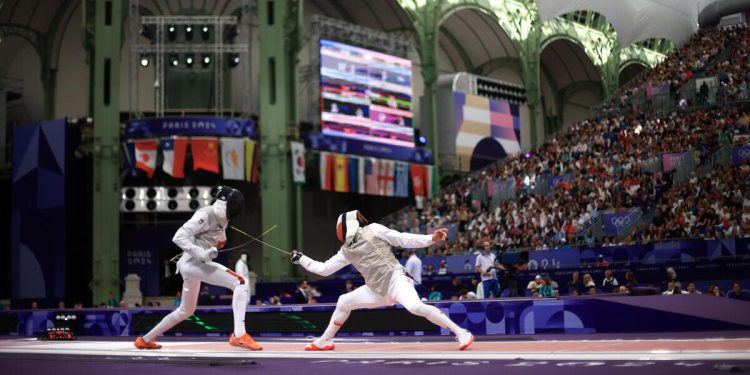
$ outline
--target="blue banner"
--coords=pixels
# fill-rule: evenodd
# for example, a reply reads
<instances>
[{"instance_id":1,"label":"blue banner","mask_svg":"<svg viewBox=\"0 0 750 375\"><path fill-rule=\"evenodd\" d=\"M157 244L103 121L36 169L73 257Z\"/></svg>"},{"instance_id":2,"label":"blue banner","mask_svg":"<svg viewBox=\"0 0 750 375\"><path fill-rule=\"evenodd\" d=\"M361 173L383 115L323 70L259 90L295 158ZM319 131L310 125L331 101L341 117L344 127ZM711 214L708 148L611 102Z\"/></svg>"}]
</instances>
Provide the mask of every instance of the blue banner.
<instances>
[{"instance_id":1,"label":"blue banner","mask_svg":"<svg viewBox=\"0 0 750 375\"><path fill-rule=\"evenodd\" d=\"M750 161L750 145L746 145L742 146L735 146L732 151L732 155L733 163L737 165Z\"/></svg>"},{"instance_id":2,"label":"blue banner","mask_svg":"<svg viewBox=\"0 0 750 375\"><path fill-rule=\"evenodd\" d=\"M163 118L152 118L129 121L125 126L125 138L138 138L157 137L175 135L203 135L245 137L257 139L257 128L256 123L249 119L229 118L197 117L167 117Z\"/></svg>"},{"instance_id":3,"label":"blue banner","mask_svg":"<svg viewBox=\"0 0 750 375\"><path fill-rule=\"evenodd\" d=\"M403 147L373 142L330 136L322 134L309 134L304 136L305 146L308 148L323 151L345 154L349 154L406 161L421 164L433 164L432 152L428 149L424 148L419 148Z\"/></svg>"},{"instance_id":4,"label":"blue banner","mask_svg":"<svg viewBox=\"0 0 750 375\"><path fill-rule=\"evenodd\" d=\"M620 230L627 228L640 218L641 214L640 210L627 210L629 211L611 212L603 213L604 229L604 233L609 236L616 236Z\"/></svg>"},{"instance_id":5,"label":"blue banner","mask_svg":"<svg viewBox=\"0 0 750 375\"><path fill-rule=\"evenodd\" d=\"M120 280L124 279L128 274L137 274L141 279L141 289L144 296L159 296L162 273L165 267L164 262L181 251L170 241L178 228L171 226L164 226L160 227L136 228L123 228L121 232L120 247ZM174 273L174 263L169 264L170 272Z\"/></svg>"}]
</instances>

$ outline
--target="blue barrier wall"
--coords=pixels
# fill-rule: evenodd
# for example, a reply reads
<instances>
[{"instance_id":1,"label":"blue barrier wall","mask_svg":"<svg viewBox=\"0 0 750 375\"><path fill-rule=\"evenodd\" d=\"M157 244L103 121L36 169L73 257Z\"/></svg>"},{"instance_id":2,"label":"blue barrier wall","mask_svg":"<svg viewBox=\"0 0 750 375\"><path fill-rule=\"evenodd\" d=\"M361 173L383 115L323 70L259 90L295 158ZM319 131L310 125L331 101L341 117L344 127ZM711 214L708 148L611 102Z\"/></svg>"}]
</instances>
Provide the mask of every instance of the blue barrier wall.
<instances>
[{"instance_id":1,"label":"blue barrier wall","mask_svg":"<svg viewBox=\"0 0 750 375\"><path fill-rule=\"evenodd\" d=\"M647 296L640 297L612 295L608 296L553 299L532 299L449 301L434 304L459 325L478 335L506 335L552 333L622 333L719 330L750 330L750 303L705 295ZM2 334L32 336L40 334L48 327L53 327L56 315L76 315L79 335L96 336L131 336L143 333L152 326L141 324L135 329L134 322L150 314L157 315L150 321L157 322L159 317L170 312L168 308L156 309L112 309L21 311L1 311L0 318L3 327L15 326L17 330L8 330ZM246 320L248 331L259 336L302 336L319 334L325 326L335 304L301 305L248 307ZM202 307L185 323L167 334L173 335L181 329L204 327L217 321L217 315L227 322L223 329L188 330L190 335L205 336L227 335L231 333L231 308L210 308ZM399 320L368 322L372 327L368 330L366 322L358 327L361 331L347 335L449 335L447 331L428 324L432 329L424 328L424 321L419 331L411 331L401 328L397 331L389 331L386 327L393 327ZM383 308L384 312L402 314L404 319L420 319L399 308ZM263 326L256 326L262 315L265 324L283 326L284 332L271 332ZM353 324L359 311L355 311L347 324Z\"/></svg>"}]
</instances>

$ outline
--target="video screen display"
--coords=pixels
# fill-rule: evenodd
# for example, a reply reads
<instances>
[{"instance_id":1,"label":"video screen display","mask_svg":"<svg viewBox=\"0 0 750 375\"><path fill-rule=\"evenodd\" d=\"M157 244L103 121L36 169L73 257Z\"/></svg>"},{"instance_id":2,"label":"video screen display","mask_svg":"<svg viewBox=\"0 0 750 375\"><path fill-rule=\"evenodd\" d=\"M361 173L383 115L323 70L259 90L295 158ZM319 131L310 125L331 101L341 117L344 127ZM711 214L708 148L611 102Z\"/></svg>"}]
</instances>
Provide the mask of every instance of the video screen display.
<instances>
[{"instance_id":1,"label":"video screen display","mask_svg":"<svg viewBox=\"0 0 750 375\"><path fill-rule=\"evenodd\" d=\"M410 60L329 40L320 39L320 76L321 132L325 134L407 147L414 147L414 137L412 105L412 66Z\"/></svg>"}]
</instances>

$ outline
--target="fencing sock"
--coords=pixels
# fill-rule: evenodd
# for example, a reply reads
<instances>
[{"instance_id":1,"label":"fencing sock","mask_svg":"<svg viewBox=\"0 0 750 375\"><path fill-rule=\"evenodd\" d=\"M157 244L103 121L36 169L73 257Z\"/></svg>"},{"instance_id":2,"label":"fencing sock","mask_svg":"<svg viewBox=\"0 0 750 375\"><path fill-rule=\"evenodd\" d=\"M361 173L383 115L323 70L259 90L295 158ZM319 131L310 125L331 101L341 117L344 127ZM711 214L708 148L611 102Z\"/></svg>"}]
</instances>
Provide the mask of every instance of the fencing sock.
<instances>
[{"instance_id":1,"label":"fencing sock","mask_svg":"<svg viewBox=\"0 0 750 375\"><path fill-rule=\"evenodd\" d=\"M320 341L324 342L332 340L340 328L348 318L350 314L350 310L340 309L337 307L332 316L327 328L323 334L320 338Z\"/></svg>"},{"instance_id":2,"label":"fencing sock","mask_svg":"<svg viewBox=\"0 0 750 375\"><path fill-rule=\"evenodd\" d=\"M245 322L246 311L248 300L248 290L247 285L243 283L236 286L233 293L232 305L234 320L234 335L239 338L246 333Z\"/></svg>"}]
</instances>

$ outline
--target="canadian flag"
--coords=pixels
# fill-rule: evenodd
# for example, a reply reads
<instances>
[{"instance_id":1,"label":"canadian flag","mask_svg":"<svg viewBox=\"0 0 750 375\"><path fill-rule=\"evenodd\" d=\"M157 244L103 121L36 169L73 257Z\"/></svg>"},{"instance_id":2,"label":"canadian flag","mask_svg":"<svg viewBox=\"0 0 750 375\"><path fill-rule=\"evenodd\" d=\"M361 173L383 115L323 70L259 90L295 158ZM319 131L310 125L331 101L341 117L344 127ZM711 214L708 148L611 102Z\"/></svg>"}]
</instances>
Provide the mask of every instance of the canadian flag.
<instances>
[{"instance_id":1,"label":"canadian flag","mask_svg":"<svg viewBox=\"0 0 750 375\"><path fill-rule=\"evenodd\" d=\"M155 171L156 164L157 144L157 139L148 139L146 140L139 140L134 142L135 146L136 168L145 171L149 178L152 178Z\"/></svg>"}]
</instances>

